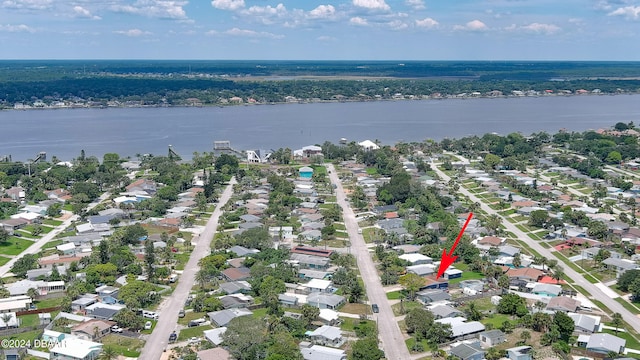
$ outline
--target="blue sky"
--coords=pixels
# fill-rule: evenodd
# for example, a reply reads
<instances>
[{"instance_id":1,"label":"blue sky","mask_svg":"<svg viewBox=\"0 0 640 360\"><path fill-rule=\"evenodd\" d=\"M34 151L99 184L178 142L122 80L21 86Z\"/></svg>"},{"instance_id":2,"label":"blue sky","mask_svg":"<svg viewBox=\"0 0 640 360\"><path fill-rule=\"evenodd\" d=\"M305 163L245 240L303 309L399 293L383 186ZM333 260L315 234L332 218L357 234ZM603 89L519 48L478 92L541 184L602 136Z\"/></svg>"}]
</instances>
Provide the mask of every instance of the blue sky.
<instances>
[{"instance_id":1,"label":"blue sky","mask_svg":"<svg viewBox=\"0 0 640 360\"><path fill-rule=\"evenodd\" d=\"M201 59L402 60L640 60L640 0L321 0L72 0L0 0L0 59Z\"/></svg>"}]
</instances>

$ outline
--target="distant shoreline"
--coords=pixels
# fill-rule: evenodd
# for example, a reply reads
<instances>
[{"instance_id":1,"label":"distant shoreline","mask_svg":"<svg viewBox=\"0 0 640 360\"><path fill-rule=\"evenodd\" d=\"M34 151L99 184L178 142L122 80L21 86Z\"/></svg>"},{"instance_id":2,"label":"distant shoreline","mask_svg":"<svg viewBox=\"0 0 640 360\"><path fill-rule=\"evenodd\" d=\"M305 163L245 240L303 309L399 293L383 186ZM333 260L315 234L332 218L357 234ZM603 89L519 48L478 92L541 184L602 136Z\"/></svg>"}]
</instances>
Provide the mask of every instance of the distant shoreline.
<instances>
[{"instance_id":1,"label":"distant shoreline","mask_svg":"<svg viewBox=\"0 0 640 360\"><path fill-rule=\"evenodd\" d=\"M302 104L333 103L352 103L375 102L425 101L434 100L442 101L443 100L461 100L484 99L518 99L527 98L570 97L601 96L612 96L635 95L640 94L639 92L626 92L624 93L604 93L564 94L555 93L551 94L523 95L506 95L490 96L486 95L474 96L459 96L453 95L437 97L425 96L413 98L401 98L395 99L391 98L375 99L352 99L330 100L302 100L264 103L257 102L253 103L241 102L243 103L225 103L193 105L181 104L177 105L165 104L123 104L115 106L111 105L91 105L32 107L19 108L11 107L0 108L3 111L33 111L56 110L97 109L149 108L211 108L215 107L219 108L249 106L260 106L279 105Z\"/></svg>"}]
</instances>

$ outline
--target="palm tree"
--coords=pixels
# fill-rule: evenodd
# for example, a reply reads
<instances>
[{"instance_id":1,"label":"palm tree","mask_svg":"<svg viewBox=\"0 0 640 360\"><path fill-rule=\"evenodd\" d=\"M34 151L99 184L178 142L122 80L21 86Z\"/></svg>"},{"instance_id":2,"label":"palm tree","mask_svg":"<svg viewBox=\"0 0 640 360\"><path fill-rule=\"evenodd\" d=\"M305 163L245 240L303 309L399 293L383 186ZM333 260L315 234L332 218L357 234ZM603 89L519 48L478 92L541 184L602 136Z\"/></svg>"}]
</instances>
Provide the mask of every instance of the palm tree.
<instances>
[{"instance_id":1,"label":"palm tree","mask_svg":"<svg viewBox=\"0 0 640 360\"><path fill-rule=\"evenodd\" d=\"M564 276L564 271L562 267L557 265L552 274L552 278L556 280L557 284L559 284L559 282Z\"/></svg>"},{"instance_id":2,"label":"palm tree","mask_svg":"<svg viewBox=\"0 0 640 360\"><path fill-rule=\"evenodd\" d=\"M516 254L515 254L513 259L512 264L515 268L519 268L521 265L521 258L519 253L518 253Z\"/></svg>"},{"instance_id":3,"label":"palm tree","mask_svg":"<svg viewBox=\"0 0 640 360\"><path fill-rule=\"evenodd\" d=\"M100 360L113 360L117 359L118 355L115 350L112 346L105 346L102 351L98 358Z\"/></svg>"},{"instance_id":4,"label":"palm tree","mask_svg":"<svg viewBox=\"0 0 640 360\"><path fill-rule=\"evenodd\" d=\"M529 331L525 330L520 334L520 337L524 344L531 338L531 335Z\"/></svg>"},{"instance_id":5,"label":"palm tree","mask_svg":"<svg viewBox=\"0 0 640 360\"><path fill-rule=\"evenodd\" d=\"M619 313L614 313L612 316L612 324L615 328L616 335L618 332L618 328L623 326L623 319L621 314Z\"/></svg>"},{"instance_id":6,"label":"palm tree","mask_svg":"<svg viewBox=\"0 0 640 360\"><path fill-rule=\"evenodd\" d=\"M34 288L29 288L27 292L27 296L29 296L33 301L38 295L38 293L36 289Z\"/></svg>"},{"instance_id":7,"label":"palm tree","mask_svg":"<svg viewBox=\"0 0 640 360\"><path fill-rule=\"evenodd\" d=\"M4 287L1 287L0 290L0 299L5 298L11 297L9 296L11 295L9 291L9 290Z\"/></svg>"},{"instance_id":8,"label":"palm tree","mask_svg":"<svg viewBox=\"0 0 640 360\"><path fill-rule=\"evenodd\" d=\"M5 325L5 329L8 329L9 325L9 323L13 317L13 314L8 313L4 313L0 315L0 317L3 321Z\"/></svg>"}]
</instances>

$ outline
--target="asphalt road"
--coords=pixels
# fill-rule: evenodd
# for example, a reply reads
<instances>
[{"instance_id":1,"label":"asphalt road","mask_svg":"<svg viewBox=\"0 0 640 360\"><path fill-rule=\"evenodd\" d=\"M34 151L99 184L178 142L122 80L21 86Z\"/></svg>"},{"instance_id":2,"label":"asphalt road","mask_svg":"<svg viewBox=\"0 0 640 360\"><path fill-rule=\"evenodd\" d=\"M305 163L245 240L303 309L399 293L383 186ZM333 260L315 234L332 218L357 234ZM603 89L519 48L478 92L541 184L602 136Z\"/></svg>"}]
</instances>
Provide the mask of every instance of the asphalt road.
<instances>
[{"instance_id":1,"label":"asphalt road","mask_svg":"<svg viewBox=\"0 0 640 360\"><path fill-rule=\"evenodd\" d=\"M192 252L183 272L178 281L178 285L170 297L166 298L161 306L159 313L159 319L152 333L148 338L138 360L155 360L160 359L164 349L168 344L169 335L175 330L178 318L178 313L183 307L194 282L196 273L199 269L198 264L199 260L210 254L210 244L217 229L220 215L224 206L229 200L233 192L233 186L236 182L234 177L220 197L217 205L213 213L197 240L197 244Z\"/></svg>"},{"instance_id":2,"label":"asphalt road","mask_svg":"<svg viewBox=\"0 0 640 360\"><path fill-rule=\"evenodd\" d=\"M0 267L0 277L1 277L8 273L15 262L20 258L26 254L36 254L49 242L71 225L75 221L79 219L78 215L72 215L60 225L56 227L48 233L43 235L43 236L26 249L20 254L14 257L4 265ZM100 196L96 201L91 203L87 206L87 210L91 210L101 202L108 198L111 194L107 192Z\"/></svg>"},{"instance_id":3,"label":"asphalt road","mask_svg":"<svg viewBox=\"0 0 640 360\"><path fill-rule=\"evenodd\" d=\"M371 303L378 304L380 313L376 314L380 340L387 359L392 360L408 360L412 359L408 350L405 344L404 338L396 321L395 321L393 312L387 300L387 296L381 283L375 266L362 235L358 233L358 224L355 218L355 214L349 205L341 183L333 165L327 163L327 168L330 172L329 176L332 184L336 185L336 192L337 202L342 209L344 221L351 243L352 254L356 257L356 261L362 278L364 282L368 298Z\"/></svg>"},{"instance_id":4,"label":"asphalt road","mask_svg":"<svg viewBox=\"0 0 640 360\"><path fill-rule=\"evenodd\" d=\"M584 279L584 277L566 265L558 258L558 264L562 265L564 272L575 284L580 286L595 299L601 302L610 310L621 314L624 320L637 331L640 332L640 318L626 309L619 303L607 295L595 285ZM503 224L506 228L506 230L514 234L542 256L551 259L557 259L557 257L550 251L542 246L536 241L530 238L529 236L503 217L496 211L492 209L480 199L470 192L461 186L458 191L472 200L471 201L479 203L484 211L489 214L496 214L503 220ZM451 179L432 162L430 167L445 181L447 182Z\"/></svg>"}]
</instances>

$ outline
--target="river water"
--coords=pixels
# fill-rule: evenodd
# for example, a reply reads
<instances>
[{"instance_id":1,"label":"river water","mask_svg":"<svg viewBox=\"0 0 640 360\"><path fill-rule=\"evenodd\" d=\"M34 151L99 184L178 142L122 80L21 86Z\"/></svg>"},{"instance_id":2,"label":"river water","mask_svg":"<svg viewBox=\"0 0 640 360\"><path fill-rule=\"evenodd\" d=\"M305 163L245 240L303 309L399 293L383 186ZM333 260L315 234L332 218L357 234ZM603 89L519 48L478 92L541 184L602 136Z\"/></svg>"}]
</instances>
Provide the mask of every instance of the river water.
<instances>
[{"instance_id":1,"label":"river water","mask_svg":"<svg viewBox=\"0 0 640 360\"><path fill-rule=\"evenodd\" d=\"M640 123L640 95L563 96L485 99L362 102L354 103L323 103L190 108L130 108L38 110L20 111L10 110L0 112L0 155L12 155L12 159L23 161L35 157L41 150L65 160L76 158L83 148L88 155L101 157L104 153L115 152L125 156L148 153L165 156L169 144L184 158L190 158L193 152L212 151L214 140L229 140L235 149L276 149L280 147L298 148L326 141L338 142L340 138L359 141L367 139L380 141L384 144L393 144L399 141L418 141L429 139L457 138L473 134L521 132L525 135L543 130L552 133L564 128L570 131L579 131L609 127L620 121Z\"/></svg>"}]
</instances>

